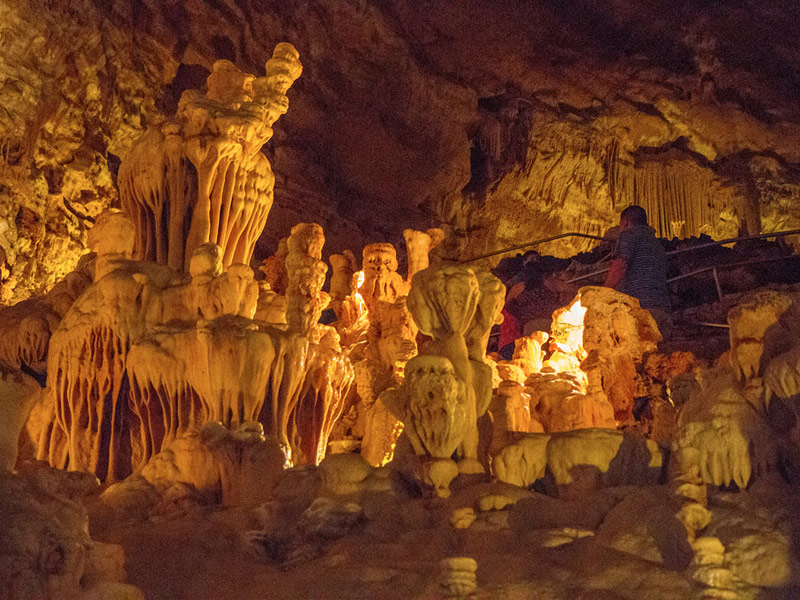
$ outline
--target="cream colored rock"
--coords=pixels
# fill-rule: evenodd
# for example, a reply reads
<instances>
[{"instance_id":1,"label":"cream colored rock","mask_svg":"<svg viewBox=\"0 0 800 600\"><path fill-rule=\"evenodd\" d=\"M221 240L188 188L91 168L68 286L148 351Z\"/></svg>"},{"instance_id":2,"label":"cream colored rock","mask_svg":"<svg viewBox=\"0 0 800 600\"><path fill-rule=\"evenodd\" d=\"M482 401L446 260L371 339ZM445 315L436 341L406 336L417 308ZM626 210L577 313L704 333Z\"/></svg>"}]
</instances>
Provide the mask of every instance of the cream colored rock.
<instances>
[{"instance_id":1,"label":"cream colored rock","mask_svg":"<svg viewBox=\"0 0 800 600\"><path fill-rule=\"evenodd\" d=\"M17 460L18 450L18 443L22 430L40 391L40 386L29 376L16 369L12 369L0 362L0 472L8 472L13 469Z\"/></svg>"},{"instance_id":2,"label":"cream colored rock","mask_svg":"<svg viewBox=\"0 0 800 600\"><path fill-rule=\"evenodd\" d=\"M488 494L481 497L478 502L478 507L481 512L485 512L503 510L514 504L518 500L505 494Z\"/></svg>"},{"instance_id":3,"label":"cream colored rock","mask_svg":"<svg viewBox=\"0 0 800 600\"><path fill-rule=\"evenodd\" d=\"M0 330L4 333L0 338L0 360L11 366L18 368L25 366L38 373L45 374L50 338L52 333L75 300L91 284L90 265L86 261L80 265L80 269L66 275L61 281L57 282L47 294L19 302L12 306L7 306L0 309Z\"/></svg>"},{"instance_id":4,"label":"cream colored rock","mask_svg":"<svg viewBox=\"0 0 800 600\"><path fill-rule=\"evenodd\" d=\"M765 397L767 404L773 396L786 400L796 397L800 392L800 341L796 341L794 346L789 350L769 360L764 369L763 378Z\"/></svg>"},{"instance_id":5,"label":"cream colored rock","mask_svg":"<svg viewBox=\"0 0 800 600\"><path fill-rule=\"evenodd\" d=\"M759 414L748 401L740 388L733 370L721 367L702 372L698 376L700 387L692 395L679 414L678 425L673 443L671 470L687 474L696 473L706 484L725 485L735 482L740 488L745 488L753 474L757 476L770 470L776 465L777 457L774 435Z\"/></svg>"},{"instance_id":6,"label":"cream colored rock","mask_svg":"<svg viewBox=\"0 0 800 600\"><path fill-rule=\"evenodd\" d=\"M637 434L628 434L608 429L582 429L553 435L547 443L547 465L562 496L578 498L587 491L600 486L613 486L631 484L652 484L657 482L661 474L662 454L655 443Z\"/></svg>"},{"instance_id":7,"label":"cream colored rock","mask_svg":"<svg viewBox=\"0 0 800 600\"><path fill-rule=\"evenodd\" d=\"M477 580L476 575L477 563L474 559L466 557L458 557L456 558L448 558L440 560L441 574L441 586L443 594L447 598L461 599L469 597L477 591Z\"/></svg>"},{"instance_id":8,"label":"cream colored rock","mask_svg":"<svg viewBox=\"0 0 800 600\"><path fill-rule=\"evenodd\" d=\"M265 438L261 423L244 423L236 430L228 430L218 423L211 422L200 431L203 442L218 462L219 468L223 505L257 505L263 503L270 495L288 461L287 450L280 445L275 437Z\"/></svg>"},{"instance_id":9,"label":"cream colored rock","mask_svg":"<svg viewBox=\"0 0 800 600\"><path fill-rule=\"evenodd\" d=\"M725 547L718 538L709 536L703 536L695 539L691 546L694 553L692 564L697 565L722 566L724 562Z\"/></svg>"},{"instance_id":10,"label":"cream colored rock","mask_svg":"<svg viewBox=\"0 0 800 600\"><path fill-rule=\"evenodd\" d=\"M417 330L406 306L406 298L409 288L408 284L397 271L398 266L395 249L391 244L377 243L368 245L363 250L363 279L359 277L360 285L346 302L352 312L342 323L351 335L358 331L362 301L367 310L365 314L369 324L366 334L365 358L356 364L356 369L359 374L358 390L361 401L359 408L359 419L363 428L362 453L373 466L383 465L391 459L402 425L395 415L378 399L383 390L397 386L402 381L406 361L417 353L416 338Z\"/></svg>"},{"instance_id":11,"label":"cream colored rock","mask_svg":"<svg viewBox=\"0 0 800 600\"><path fill-rule=\"evenodd\" d=\"M433 228L424 232L411 229L405 229L403 233L407 248L408 266L407 280L410 284L414 274L427 268L430 263L429 257L430 251L441 243L445 235L443 229Z\"/></svg>"},{"instance_id":12,"label":"cream colored rock","mask_svg":"<svg viewBox=\"0 0 800 600\"><path fill-rule=\"evenodd\" d=\"M264 260L258 269L264 276L266 281L275 292L279 294L284 294L288 285L288 276L285 263L288 252L288 236L280 239L275 254Z\"/></svg>"},{"instance_id":13,"label":"cream colored rock","mask_svg":"<svg viewBox=\"0 0 800 600\"><path fill-rule=\"evenodd\" d=\"M491 400L492 370L483 360L484 348L482 344L490 328L497 320L502 303L503 287L493 276L485 273L477 276L473 270L462 266L438 266L419 271L413 278L408 306L421 332L433 338L424 351L428 357L443 357L450 364L431 362L432 370L444 375L453 391L449 393L450 399L447 404L458 410L449 417L445 438L452 441L459 437L462 472L482 472L483 468L477 460L478 435L477 418L483 415ZM417 415L430 419L428 413L418 410ZM424 428L429 431L435 431L432 423ZM393 401L394 406L403 406L403 402ZM463 395L463 399L456 401L455 395ZM452 428L454 424L462 430L457 432ZM461 381L461 391L455 381ZM445 423L437 419L439 423L436 428ZM410 402L420 402L409 397Z\"/></svg>"},{"instance_id":14,"label":"cream colored rock","mask_svg":"<svg viewBox=\"0 0 800 600\"><path fill-rule=\"evenodd\" d=\"M613 407L602 394L592 395L585 392L583 382L579 374L569 371L554 372L547 367L543 372L533 374L526 380L525 390L531 397L537 419L542 425L545 432L552 433L595 427L612 429L615 425Z\"/></svg>"},{"instance_id":15,"label":"cream colored rock","mask_svg":"<svg viewBox=\"0 0 800 600\"><path fill-rule=\"evenodd\" d=\"M522 487L530 487L536 480L544 477L547 464L547 445L551 436L542 434L529 434L502 449L492 460L492 472L500 481Z\"/></svg>"},{"instance_id":16,"label":"cream colored rock","mask_svg":"<svg viewBox=\"0 0 800 600\"><path fill-rule=\"evenodd\" d=\"M446 498L450 497L451 493L449 486L452 481L459 473L459 469L455 462L448 458L435 458L427 460L422 460L419 467L419 478L422 483L432 488L437 497Z\"/></svg>"},{"instance_id":17,"label":"cream colored rock","mask_svg":"<svg viewBox=\"0 0 800 600\"><path fill-rule=\"evenodd\" d=\"M515 348L511 363L510 364L518 367L524 375L523 381L532 374L541 371L546 352L544 351L543 346L549 339L549 334L541 331L535 331L529 335L519 338L514 342Z\"/></svg>"},{"instance_id":18,"label":"cream colored rock","mask_svg":"<svg viewBox=\"0 0 800 600\"><path fill-rule=\"evenodd\" d=\"M294 462L318 462L324 455L327 438L344 405L354 375L333 328L316 325L327 298L321 290L326 266L319 259L324 238L318 225L298 226L289 246L291 325L288 332L253 321L259 290L249 266L233 264L224 271L222 251L215 244L201 244L191 257L188 277L162 265L125 260L125 247L99 246L98 263L108 267L70 308L52 338L49 393L53 399L51 421L42 423L37 435L38 457L58 466L88 469L110 482L138 470L179 436L215 420L234 428L262 417L269 433L291 450ZM98 240L103 230L116 231L119 214L96 224ZM266 399L271 409L261 416Z\"/></svg>"},{"instance_id":19,"label":"cream colored rock","mask_svg":"<svg viewBox=\"0 0 800 600\"><path fill-rule=\"evenodd\" d=\"M332 273L330 285L330 294L332 302L336 307L336 303L340 303L343 299L351 294L353 277L357 270L357 262L351 250L346 250L341 254L334 254L329 257L332 269Z\"/></svg>"},{"instance_id":20,"label":"cream colored rock","mask_svg":"<svg viewBox=\"0 0 800 600\"><path fill-rule=\"evenodd\" d=\"M254 315L254 319L279 326L286 326L287 297L274 291L266 281L257 281L258 291L258 298Z\"/></svg>"},{"instance_id":21,"label":"cream colored rock","mask_svg":"<svg viewBox=\"0 0 800 600\"><path fill-rule=\"evenodd\" d=\"M256 241L261 233L272 205L274 178L271 167L260 149L273 135L272 125L288 108L287 90L302 71L297 52L289 43L277 44L263 78L243 73L227 60L216 61L207 82L207 95L191 89L182 95L176 116L148 130L134 145L120 166L119 181L121 204L124 210L135 219L135 258L154 261L179 269L187 268L194 250L206 242L217 243L222 250L222 264L226 266L236 263L248 264Z\"/></svg>"},{"instance_id":22,"label":"cream colored rock","mask_svg":"<svg viewBox=\"0 0 800 600\"><path fill-rule=\"evenodd\" d=\"M614 418L619 422L631 422L634 395L635 363L641 360L645 353L655 350L662 337L649 311L642 309L636 299L606 287L581 287L572 305L579 303L585 310L583 321L582 347L586 354L581 363L581 369L586 373L589 394L596 403L602 404L606 398L614 408ZM567 333L567 348L575 343ZM559 319L554 313L554 330ZM554 342L558 346L559 340L553 335ZM570 306L565 313L570 314ZM564 325L570 325L567 319Z\"/></svg>"},{"instance_id":23,"label":"cream colored rock","mask_svg":"<svg viewBox=\"0 0 800 600\"><path fill-rule=\"evenodd\" d=\"M151 459L141 472L142 477L156 488L164 499L175 489L186 484L206 494L216 494L220 489L222 504L230 506L252 506L263 503L267 499L287 464L288 457L285 449L279 446L274 437L265 438L261 423L246 423L231 431L217 422L211 422L200 430L184 434ZM118 485L124 490L130 479Z\"/></svg>"},{"instance_id":24,"label":"cream colored rock","mask_svg":"<svg viewBox=\"0 0 800 600\"><path fill-rule=\"evenodd\" d=\"M407 295L409 286L397 272L398 264L395 247L387 243L375 243L364 246L362 268L365 275L363 284L359 287L359 291L367 304L368 308L372 309L376 302L383 301L392 304L401 296Z\"/></svg>"},{"instance_id":25,"label":"cream colored rock","mask_svg":"<svg viewBox=\"0 0 800 600\"><path fill-rule=\"evenodd\" d=\"M343 346L351 348L362 342L366 343L370 326L369 313L365 301L358 290L363 284L365 276L363 271L357 271L352 274L350 281L347 294L340 300L333 303L333 307L337 317L335 326L342 339ZM354 263L356 258L350 253Z\"/></svg>"},{"instance_id":26,"label":"cream colored rock","mask_svg":"<svg viewBox=\"0 0 800 600\"><path fill-rule=\"evenodd\" d=\"M330 301L330 296L322 291L328 266L320 260L325 238L321 227L314 223L303 223L294 226L287 243L288 250L286 265L288 275L287 298L287 321L290 332L307 335L318 322L321 314Z\"/></svg>"},{"instance_id":27,"label":"cream colored rock","mask_svg":"<svg viewBox=\"0 0 800 600\"><path fill-rule=\"evenodd\" d=\"M765 365L771 358L788 349L794 342L800 329L800 319L793 308L793 298L788 294L771 291L761 291L750 295L729 311L727 319L730 326L730 363L738 380L743 383L761 377Z\"/></svg>"},{"instance_id":28,"label":"cream colored rock","mask_svg":"<svg viewBox=\"0 0 800 600\"><path fill-rule=\"evenodd\" d=\"M199 431L192 431L184 434L177 438L166 448L151 458L141 471L141 475L145 480L158 489L165 489L176 483L181 483L190 485L202 492L212 492L220 485L220 467L219 462L205 442L206 436L201 436Z\"/></svg>"},{"instance_id":29,"label":"cream colored rock","mask_svg":"<svg viewBox=\"0 0 800 600\"><path fill-rule=\"evenodd\" d=\"M467 529L474 523L477 518L477 516L474 509L470 507L462 507L454 510L451 516L450 523L456 529Z\"/></svg>"},{"instance_id":30,"label":"cream colored rock","mask_svg":"<svg viewBox=\"0 0 800 600\"><path fill-rule=\"evenodd\" d=\"M500 382L493 396L489 409L492 420L492 436L489 451L492 456L512 442L518 433L542 433L544 429L535 410L536 405L532 397L521 384L514 381L506 380Z\"/></svg>"},{"instance_id":31,"label":"cream colored rock","mask_svg":"<svg viewBox=\"0 0 800 600\"><path fill-rule=\"evenodd\" d=\"M418 456L427 454L435 458L449 459L463 441L464 432L467 427L470 411L467 405L468 399L464 384L457 377L452 363L445 357L429 355L418 355L407 362L404 382L399 388L386 391L381 396L381 400L404 425L414 451Z\"/></svg>"},{"instance_id":32,"label":"cream colored rock","mask_svg":"<svg viewBox=\"0 0 800 600\"><path fill-rule=\"evenodd\" d=\"M695 533L704 529L711 521L712 515L711 511L699 503L693 502L685 502L676 514L678 520L682 523L690 535L690 539L693 538Z\"/></svg>"}]
</instances>

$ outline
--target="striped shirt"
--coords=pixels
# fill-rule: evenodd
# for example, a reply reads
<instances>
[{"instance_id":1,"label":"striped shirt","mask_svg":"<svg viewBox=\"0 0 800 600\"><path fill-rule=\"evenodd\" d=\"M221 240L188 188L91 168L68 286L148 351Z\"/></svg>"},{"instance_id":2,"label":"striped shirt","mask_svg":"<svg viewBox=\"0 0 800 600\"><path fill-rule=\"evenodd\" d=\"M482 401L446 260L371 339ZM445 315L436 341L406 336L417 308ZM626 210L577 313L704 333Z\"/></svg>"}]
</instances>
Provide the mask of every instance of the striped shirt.
<instances>
[{"instance_id":1,"label":"striped shirt","mask_svg":"<svg viewBox=\"0 0 800 600\"><path fill-rule=\"evenodd\" d=\"M666 282L667 270L667 255L664 248L654 234L654 230L647 225L634 225L620 234L616 248L616 258L624 259L626 264L624 275L616 290L639 299L642 308L657 308L669 310L670 300Z\"/></svg>"}]
</instances>

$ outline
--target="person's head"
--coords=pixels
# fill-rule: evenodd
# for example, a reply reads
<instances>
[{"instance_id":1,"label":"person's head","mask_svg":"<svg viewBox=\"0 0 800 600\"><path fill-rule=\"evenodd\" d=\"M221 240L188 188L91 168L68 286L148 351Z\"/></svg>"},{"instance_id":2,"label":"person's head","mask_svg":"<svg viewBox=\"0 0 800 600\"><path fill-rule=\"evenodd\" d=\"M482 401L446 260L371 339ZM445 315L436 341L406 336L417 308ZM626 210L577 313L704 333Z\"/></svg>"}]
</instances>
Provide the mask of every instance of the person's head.
<instances>
[{"instance_id":1,"label":"person's head","mask_svg":"<svg viewBox=\"0 0 800 600\"><path fill-rule=\"evenodd\" d=\"M624 209L620 215L620 228L623 230L628 229L633 226L640 225L647 225L647 215L645 210L640 206L633 205Z\"/></svg>"}]
</instances>

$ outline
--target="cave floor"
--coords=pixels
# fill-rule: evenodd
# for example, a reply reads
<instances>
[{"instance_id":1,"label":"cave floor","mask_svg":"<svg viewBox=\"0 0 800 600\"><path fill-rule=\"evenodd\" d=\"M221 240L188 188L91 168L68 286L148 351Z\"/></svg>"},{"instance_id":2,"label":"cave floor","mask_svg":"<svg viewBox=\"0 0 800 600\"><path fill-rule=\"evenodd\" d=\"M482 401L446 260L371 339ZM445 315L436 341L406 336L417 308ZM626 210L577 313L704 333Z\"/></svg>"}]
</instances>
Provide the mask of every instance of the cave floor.
<instances>
[{"instance_id":1,"label":"cave floor","mask_svg":"<svg viewBox=\"0 0 800 600\"><path fill-rule=\"evenodd\" d=\"M289 531L311 497L249 508L226 508L218 506L189 506L137 520L102 511L99 503L89 508L93 538L124 546L128 581L142 589L148 599L242 598L441 598L439 562L445 557L468 556L477 560L478 598L537 599L684 599L699 596L704 588L692 581L688 566L664 566L675 558L665 555L660 565L651 556L673 542L649 538L639 525L657 519L650 513L652 506L630 514L630 530L609 525L615 508L632 494L668 494L666 486L599 490L580 502L568 502L497 483L483 483L457 489L449 499L425 499L384 491L335 500L355 502L363 509L363 518L339 537L321 544L298 544L290 561L276 562L257 550L252 531ZM800 531L800 511L790 509L795 500L775 508L776 489L732 494L719 493L710 502L715 521L709 526L721 537L742 537L756 530L770 548L778 529ZM777 586L772 588L741 585L739 598L800 598L800 588ZM795 544L788 541L791 558L745 554L737 558L773 571L797 564ZM454 509L474 506L476 518L468 528L457 529L450 523ZM480 498L500 494L517 502L501 510L478 510ZM622 510L631 512L630 501Z\"/></svg>"}]
</instances>

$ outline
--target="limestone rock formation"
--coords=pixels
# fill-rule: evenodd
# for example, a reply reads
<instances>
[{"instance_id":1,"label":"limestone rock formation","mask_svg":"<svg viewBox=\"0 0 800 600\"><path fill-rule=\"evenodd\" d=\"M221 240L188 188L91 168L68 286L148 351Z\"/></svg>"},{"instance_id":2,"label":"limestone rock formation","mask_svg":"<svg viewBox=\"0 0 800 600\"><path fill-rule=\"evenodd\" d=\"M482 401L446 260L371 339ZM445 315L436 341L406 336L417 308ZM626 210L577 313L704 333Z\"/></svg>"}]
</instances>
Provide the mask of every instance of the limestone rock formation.
<instances>
[{"instance_id":1,"label":"limestone rock formation","mask_svg":"<svg viewBox=\"0 0 800 600\"><path fill-rule=\"evenodd\" d=\"M389 243L376 243L365 246L363 250L362 276L358 276L360 285L345 301L342 325L350 335L357 335L364 314L367 321L365 357L354 365L357 375L357 388L360 399L359 417L363 425L362 453L373 466L383 465L391 459L394 447L402 428L401 424L378 399L382 392L402 382L405 363L417 353L416 328L406 306L409 284L397 271L398 265L396 249ZM427 260L427 253L423 259L420 248L418 260Z\"/></svg>"},{"instance_id":2,"label":"limestone rock formation","mask_svg":"<svg viewBox=\"0 0 800 600\"><path fill-rule=\"evenodd\" d=\"M586 355L581 364L581 369L586 373L590 394L604 395L614 408L614 418L619 422L631 421L634 392L635 363L641 360L645 353L654 350L661 337L656 324L649 312L640 308L636 299L604 287L586 287L579 291L577 300L586 310L584 318L583 345Z\"/></svg>"},{"instance_id":3,"label":"limestone rock formation","mask_svg":"<svg viewBox=\"0 0 800 600\"><path fill-rule=\"evenodd\" d=\"M266 75L259 78L241 71L228 60L217 61L207 81L207 94L189 90L180 99L176 116L147 131L133 146L121 163L119 177L121 206L134 220L136 227L134 259L153 261L179 269L186 268L193 253L202 243L216 243L221 249L223 266L249 262L256 242L263 229L272 204L274 177L268 160L259 150L273 135L272 124L289 109L286 92L302 71L297 52L289 43L277 45L273 56L266 64Z\"/></svg>"},{"instance_id":4,"label":"limestone rock formation","mask_svg":"<svg viewBox=\"0 0 800 600\"><path fill-rule=\"evenodd\" d=\"M483 472L483 467L478 460L478 418L484 414L491 400L492 380L491 368L482 360L488 331L498 320L504 288L498 280L488 273L477 274L469 268L443 265L418 272L412 280L409 308L421 332L432 338L420 354L408 363L406 378L398 388L383 393L380 400L405 424L415 455L435 458L431 468L450 463L450 457L457 451L459 458L459 471L466 473ZM443 491L447 486L448 480L436 488Z\"/></svg>"},{"instance_id":5,"label":"limestone rock formation","mask_svg":"<svg viewBox=\"0 0 800 600\"><path fill-rule=\"evenodd\" d=\"M679 415L678 428L673 446L674 471L699 477L703 482L715 485L726 485L734 482L741 488L745 488L753 474L761 475L776 467L777 461L776 441L763 417L751 403L737 382L732 370L719 367L701 376L699 388L685 405Z\"/></svg>"},{"instance_id":6,"label":"limestone rock formation","mask_svg":"<svg viewBox=\"0 0 800 600\"><path fill-rule=\"evenodd\" d=\"M776 6L680 7L666 13L653 5L633 13L617 2L569 9L549 4L511 3L501 11L466 2L429 11L405 0L368 8L351 0L338 4L227 8L204 0L180 7L156 0L135 7L82 0L71 3L15 3L3 8L2 106L3 151L0 272L9 299L18 300L48 288L76 265L90 220L115 201L118 163L142 132L171 114L185 88L199 87L219 59L230 61L219 73L237 79L229 64L246 73L261 72L264 40L291 34L292 43L304 53L308 91L285 122L289 138L277 137L271 157L280 193L272 212L277 226L265 234L269 254L295 222L317 220L326 230L334 252L366 243L374 231L380 239L399 240L403 227L445 226L453 246L475 254L570 230L602 235L626 204L646 206L660 234L732 236L741 228L755 233L798 226L796 151L798 108L793 90L792 44L798 29ZM576 239L552 245L563 256L593 242ZM409 220L385 219L384 214L402 207ZM347 30L346 40L329 32Z\"/></svg>"},{"instance_id":7,"label":"limestone rock formation","mask_svg":"<svg viewBox=\"0 0 800 600\"><path fill-rule=\"evenodd\" d=\"M9 599L57 597L84 598L111 597L139 600L145 596L136 587L123 583L125 577L124 554L121 547L92 540L88 532L88 515L80 499L98 488L97 479L87 473L68 473L39 465L29 465L18 474L0 474L0 530L4 539L0 551L0 594Z\"/></svg>"},{"instance_id":8,"label":"limestone rock formation","mask_svg":"<svg viewBox=\"0 0 800 600\"><path fill-rule=\"evenodd\" d=\"M22 430L37 399L40 389L36 381L19 370L10 367L0 362L0 424L0 473L12 471L17 460L18 452L18 443Z\"/></svg>"},{"instance_id":9,"label":"limestone rock formation","mask_svg":"<svg viewBox=\"0 0 800 600\"><path fill-rule=\"evenodd\" d=\"M763 374L764 367L770 359L787 350L793 345L800 325L800 317L793 305L792 295L778 292L765 291L753 294L738 303L728 314L728 322L730 326L730 342L731 348L730 363L738 379L746 384L759 379Z\"/></svg>"}]
</instances>

